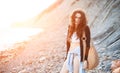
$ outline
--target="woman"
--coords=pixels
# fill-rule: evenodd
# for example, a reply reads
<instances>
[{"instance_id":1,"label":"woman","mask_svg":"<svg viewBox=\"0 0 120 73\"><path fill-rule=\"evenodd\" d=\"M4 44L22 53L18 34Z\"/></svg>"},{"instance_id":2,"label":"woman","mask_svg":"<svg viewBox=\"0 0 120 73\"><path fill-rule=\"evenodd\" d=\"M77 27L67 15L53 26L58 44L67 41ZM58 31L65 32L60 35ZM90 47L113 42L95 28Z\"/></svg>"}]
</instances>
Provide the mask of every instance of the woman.
<instances>
[{"instance_id":1,"label":"woman","mask_svg":"<svg viewBox=\"0 0 120 73\"><path fill-rule=\"evenodd\" d=\"M73 12L71 18L71 23L68 27L67 39L66 43L67 47L67 56L66 61L65 61L62 69L60 73L85 73L85 69L87 69L87 65L88 65L87 61L90 45L90 37L91 39L90 34L90 30L88 26L87 27L87 22L86 17L83 11L79 10L77 10ZM84 48L83 42L84 40L86 45L85 46L86 50L82 49ZM83 33L85 36L86 37L83 37Z\"/></svg>"}]
</instances>

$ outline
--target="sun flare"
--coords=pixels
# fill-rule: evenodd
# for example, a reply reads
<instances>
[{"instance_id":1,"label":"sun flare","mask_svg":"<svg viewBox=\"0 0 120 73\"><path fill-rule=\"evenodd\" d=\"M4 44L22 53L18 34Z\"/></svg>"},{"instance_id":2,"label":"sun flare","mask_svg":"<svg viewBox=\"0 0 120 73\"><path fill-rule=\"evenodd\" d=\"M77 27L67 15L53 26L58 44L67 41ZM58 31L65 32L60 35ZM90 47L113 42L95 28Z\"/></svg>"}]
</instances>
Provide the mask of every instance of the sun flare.
<instances>
[{"instance_id":1,"label":"sun flare","mask_svg":"<svg viewBox=\"0 0 120 73\"><path fill-rule=\"evenodd\" d=\"M0 0L0 28L3 28L10 27L10 25L14 22L20 22L31 18L37 15L38 14L43 10L48 7L54 2L57 0Z\"/></svg>"},{"instance_id":2,"label":"sun flare","mask_svg":"<svg viewBox=\"0 0 120 73\"><path fill-rule=\"evenodd\" d=\"M35 16L36 16L45 9L49 7L50 5L56 1L57 0L0 0L0 41L1 39L0 46L0 51L3 50L4 50L8 48L16 43L24 41L29 40L31 36L38 34L44 31L44 29L40 28L32 28L28 27L24 28L18 26L17 28L13 28L12 25L13 24L19 22L23 22L28 20L34 17Z\"/></svg>"}]
</instances>

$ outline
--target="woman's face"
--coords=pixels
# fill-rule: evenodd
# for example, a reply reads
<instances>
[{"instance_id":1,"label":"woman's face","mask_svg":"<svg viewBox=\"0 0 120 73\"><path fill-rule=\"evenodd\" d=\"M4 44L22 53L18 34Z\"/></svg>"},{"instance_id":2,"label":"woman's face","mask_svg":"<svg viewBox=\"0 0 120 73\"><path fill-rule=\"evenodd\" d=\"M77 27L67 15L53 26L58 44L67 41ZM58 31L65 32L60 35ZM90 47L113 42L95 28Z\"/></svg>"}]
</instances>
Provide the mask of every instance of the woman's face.
<instances>
[{"instance_id":1,"label":"woman's face","mask_svg":"<svg viewBox=\"0 0 120 73\"><path fill-rule=\"evenodd\" d=\"M77 27L80 22L81 18L81 14L80 13L76 13L75 18L75 27Z\"/></svg>"}]
</instances>

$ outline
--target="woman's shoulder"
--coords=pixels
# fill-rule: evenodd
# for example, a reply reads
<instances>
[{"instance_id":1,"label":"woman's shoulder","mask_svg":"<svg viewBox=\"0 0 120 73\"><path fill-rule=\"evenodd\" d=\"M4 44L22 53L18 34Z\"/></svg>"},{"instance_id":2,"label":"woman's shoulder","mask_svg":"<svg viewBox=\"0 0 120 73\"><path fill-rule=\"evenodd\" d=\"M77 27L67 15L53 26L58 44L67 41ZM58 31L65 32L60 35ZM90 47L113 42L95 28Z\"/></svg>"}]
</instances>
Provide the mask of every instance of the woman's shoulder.
<instances>
[{"instance_id":1,"label":"woman's shoulder","mask_svg":"<svg viewBox=\"0 0 120 73\"><path fill-rule=\"evenodd\" d=\"M90 34L90 29L88 25L86 25L84 30L86 34Z\"/></svg>"},{"instance_id":2,"label":"woman's shoulder","mask_svg":"<svg viewBox=\"0 0 120 73\"><path fill-rule=\"evenodd\" d=\"M86 24L85 29L89 29L89 26L87 25Z\"/></svg>"},{"instance_id":3,"label":"woman's shoulder","mask_svg":"<svg viewBox=\"0 0 120 73\"><path fill-rule=\"evenodd\" d=\"M86 31L90 31L90 29L88 25L86 25L85 28Z\"/></svg>"}]
</instances>

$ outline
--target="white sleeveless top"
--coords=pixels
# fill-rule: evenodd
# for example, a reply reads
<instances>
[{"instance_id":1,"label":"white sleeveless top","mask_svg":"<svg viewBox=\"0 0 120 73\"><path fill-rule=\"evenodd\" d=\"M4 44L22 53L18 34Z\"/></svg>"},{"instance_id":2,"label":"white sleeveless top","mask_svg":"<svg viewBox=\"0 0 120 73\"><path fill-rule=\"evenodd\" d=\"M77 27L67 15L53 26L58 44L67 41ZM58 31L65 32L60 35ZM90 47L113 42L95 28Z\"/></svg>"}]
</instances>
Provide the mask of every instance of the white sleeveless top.
<instances>
[{"instance_id":1,"label":"white sleeveless top","mask_svg":"<svg viewBox=\"0 0 120 73\"><path fill-rule=\"evenodd\" d=\"M78 33L74 32L71 38L71 42L75 43L73 42L77 43L75 42L80 42L77 36L77 34Z\"/></svg>"}]
</instances>

